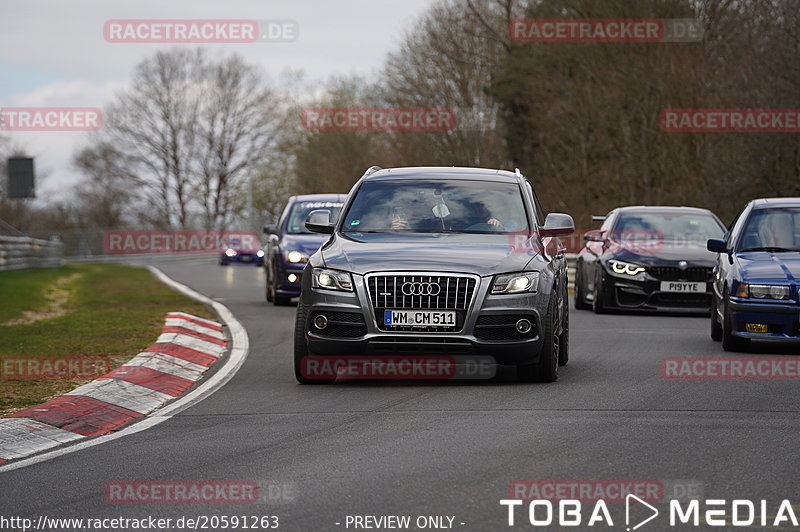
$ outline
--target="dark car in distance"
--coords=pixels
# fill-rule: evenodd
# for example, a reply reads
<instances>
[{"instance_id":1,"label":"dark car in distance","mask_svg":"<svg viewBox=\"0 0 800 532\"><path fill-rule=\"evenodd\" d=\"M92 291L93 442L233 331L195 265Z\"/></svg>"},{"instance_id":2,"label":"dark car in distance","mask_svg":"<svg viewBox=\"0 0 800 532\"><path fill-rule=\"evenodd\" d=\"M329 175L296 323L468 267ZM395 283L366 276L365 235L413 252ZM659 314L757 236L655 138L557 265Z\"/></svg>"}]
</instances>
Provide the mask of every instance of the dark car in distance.
<instances>
[{"instance_id":1,"label":"dark car in distance","mask_svg":"<svg viewBox=\"0 0 800 532\"><path fill-rule=\"evenodd\" d=\"M491 356L493 365L515 365L521 381L556 381L558 366L567 363L569 326L566 265L563 246L552 244L560 235L574 232L571 216L554 212L546 216L529 181L520 173L491 169L447 167L371 168L352 188L338 221L333 223L328 210L314 211L306 224L309 229L330 235L330 239L310 257L302 278L302 291L296 316L294 354L296 379L301 383L331 382L336 379L315 379L302 372L305 357L343 357L363 355L390 355L424 357L441 353L457 360L474 356ZM521 250L513 244L521 233L533 243Z\"/></svg>"},{"instance_id":2,"label":"dark car in distance","mask_svg":"<svg viewBox=\"0 0 800 532\"><path fill-rule=\"evenodd\" d=\"M711 336L714 341L721 341L725 351L745 350L752 340L768 340L782 342L799 342L800 336L800 198L765 198L750 201L731 223L725 238L708 240L707 246L710 251L718 254L714 272Z\"/></svg>"},{"instance_id":3,"label":"dark car in distance","mask_svg":"<svg viewBox=\"0 0 800 532\"><path fill-rule=\"evenodd\" d=\"M341 194L307 194L290 197L277 223L264 226L264 232L267 236L267 243L263 252L266 257L266 300L276 305L286 305L290 303L291 298L299 296L303 270L310 255L317 251L328 237L308 230L305 226L305 221L310 212L321 209L329 210L334 221L340 212L345 196Z\"/></svg>"},{"instance_id":4,"label":"dark car in distance","mask_svg":"<svg viewBox=\"0 0 800 532\"><path fill-rule=\"evenodd\" d=\"M721 237L725 229L721 221L710 211L698 208L659 206L632 206L614 209L604 217L594 217L603 220L602 228L585 233L586 243L576 260L575 281L575 306L579 309L593 309L596 314L612 309L630 311L709 312L711 305L711 290L712 270L716 257L705 248L708 239Z\"/></svg>"},{"instance_id":5,"label":"dark car in distance","mask_svg":"<svg viewBox=\"0 0 800 532\"><path fill-rule=\"evenodd\" d=\"M245 238L233 236L228 239L226 249L221 252L219 264L225 267L231 263L240 263L253 264L257 266L264 266L264 252L257 246L258 242L254 242L249 238Z\"/></svg>"}]
</instances>

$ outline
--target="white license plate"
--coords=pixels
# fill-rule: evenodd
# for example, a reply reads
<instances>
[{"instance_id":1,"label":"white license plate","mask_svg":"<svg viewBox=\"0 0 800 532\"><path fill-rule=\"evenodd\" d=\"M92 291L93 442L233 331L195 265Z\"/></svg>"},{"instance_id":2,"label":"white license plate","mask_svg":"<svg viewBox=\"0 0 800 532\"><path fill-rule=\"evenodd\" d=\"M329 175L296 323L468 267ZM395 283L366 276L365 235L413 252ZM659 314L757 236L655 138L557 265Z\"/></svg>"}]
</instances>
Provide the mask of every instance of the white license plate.
<instances>
[{"instance_id":1,"label":"white license plate","mask_svg":"<svg viewBox=\"0 0 800 532\"><path fill-rule=\"evenodd\" d=\"M456 327L456 312L452 311L403 310L385 310L384 317L384 324L388 326L420 326L443 327Z\"/></svg>"},{"instance_id":2,"label":"white license plate","mask_svg":"<svg viewBox=\"0 0 800 532\"><path fill-rule=\"evenodd\" d=\"M706 283L702 282L661 281L661 291L666 292L695 293L706 293Z\"/></svg>"}]
</instances>

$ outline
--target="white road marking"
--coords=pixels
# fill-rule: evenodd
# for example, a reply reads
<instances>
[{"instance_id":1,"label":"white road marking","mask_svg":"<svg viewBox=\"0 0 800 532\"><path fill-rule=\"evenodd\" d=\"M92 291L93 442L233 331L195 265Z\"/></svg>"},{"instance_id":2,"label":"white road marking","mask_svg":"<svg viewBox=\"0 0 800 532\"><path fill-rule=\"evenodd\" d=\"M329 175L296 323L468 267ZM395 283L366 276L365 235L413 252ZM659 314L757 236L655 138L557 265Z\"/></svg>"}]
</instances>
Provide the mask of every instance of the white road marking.
<instances>
[{"instance_id":1,"label":"white road marking","mask_svg":"<svg viewBox=\"0 0 800 532\"><path fill-rule=\"evenodd\" d=\"M154 352L143 352L124 364L122 367L131 366L137 366L146 367L154 370L184 378L188 380L195 381L199 379L205 371L209 369L208 367L190 362L167 354Z\"/></svg>"},{"instance_id":2,"label":"white road marking","mask_svg":"<svg viewBox=\"0 0 800 532\"><path fill-rule=\"evenodd\" d=\"M26 418L1 418L0 423L0 448L2 452L0 458L8 460L18 458L29 455L33 452L40 452L73 440L83 438L82 435Z\"/></svg>"},{"instance_id":3,"label":"white road marking","mask_svg":"<svg viewBox=\"0 0 800 532\"><path fill-rule=\"evenodd\" d=\"M165 393L150 389L137 384L117 379L104 379L100 378L74 389L64 395L86 396L145 415L151 412L165 403L175 398Z\"/></svg>"},{"instance_id":4,"label":"white road marking","mask_svg":"<svg viewBox=\"0 0 800 532\"><path fill-rule=\"evenodd\" d=\"M87 440L66 447L53 450L40 455L17 461L0 467L0 473L29 466L139 432L160 424L180 412L202 401L217 391L232 378L245 361L249 350L249 338L243 326L233 315L227 307L193 290L187 286L172 280L155 267L148 267L155 277L179 292L200 302L212 306L228 329L232 338L230 356L214 374L189 393L180 397L154 414L132 424L117 432Z\"/></svg>"}]
</instances>

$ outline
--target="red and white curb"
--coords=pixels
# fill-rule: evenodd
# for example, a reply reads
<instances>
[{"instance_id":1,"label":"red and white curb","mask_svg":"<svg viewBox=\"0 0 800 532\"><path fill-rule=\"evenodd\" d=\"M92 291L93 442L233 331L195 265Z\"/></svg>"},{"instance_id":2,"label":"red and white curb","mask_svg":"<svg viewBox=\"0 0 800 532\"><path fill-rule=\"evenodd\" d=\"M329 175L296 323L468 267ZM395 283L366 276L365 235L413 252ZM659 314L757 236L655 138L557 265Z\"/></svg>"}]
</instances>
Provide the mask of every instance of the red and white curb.
<instances>
[{"instance_id":1,"label":"red and white curb","mask_svg":"<svg viewBox=\"0 0 800 532\"><path fill-rule=\"evenodd\" d=\"M152 273L162 281L184 294L213 307L228 327L232 338L230 355L216 372L190 392L183 395L224 354L228 344L220 323L178 312L168 314L162 332L156 342L128 362L97 379L59 397L0 419L0 464L44 451L63 444L90 437L99 437L1 466L0 471L15 469L145 429L162 422L181 410L211 395L230 379L246 359L249 343L245 330L226 307L170 279L151 266ZM145 420L125 428L130 422L148 416Z\"/></svg>"}]
</instances>

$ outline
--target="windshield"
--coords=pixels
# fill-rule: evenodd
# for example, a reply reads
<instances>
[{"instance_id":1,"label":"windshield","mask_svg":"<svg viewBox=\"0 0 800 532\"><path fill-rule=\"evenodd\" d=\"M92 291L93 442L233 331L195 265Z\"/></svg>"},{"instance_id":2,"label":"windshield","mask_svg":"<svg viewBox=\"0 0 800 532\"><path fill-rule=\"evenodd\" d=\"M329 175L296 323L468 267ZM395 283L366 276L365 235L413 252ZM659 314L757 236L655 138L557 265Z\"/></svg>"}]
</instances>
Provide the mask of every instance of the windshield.
<instances>
[{"instance_id":1,"label":"windshield","mask_svg":"<svg viewBox=\"0 0 800 532\"><path fill-rule=\"evenodd\" d=\"M782 251L800 251L800 208L771 208L753 210L749 217L737 251L757 250Z\"/></svg>"},{"instance_id":2,"label":"windshield","mask_svg":"<svg viewBox=\"0 0 800 532\"><path fill-rule=\"evenodd\" d=\"M725 230L721 223L712 215L701 213L679 213L657 212L647 213L642 211L621 214L615 225L609 238L616 239L626 239L639 236L646 239L670 242L685 242L705 244L708 239L721 239Z\"/></svg>"},{"instance_id":3,"label":"windshield","mask_svg":"<svg viewBox=\"0 0 800 532\"><path fill-rule=\"evenodd\" d=\"M398 180L394 181L369 181L362 184L344 220L342 232L403 232L426 233L450 232L461 233L509 233L528 229L526 213L519 186L514 183L501 183L484 181L440 180Z\"/></svg>"},{"instance_id":4,"label":"windshield","mask_svg":"<svg viewBox=\"0 0 800 532\"><path fill-rule=\"evenodd\" d=\"M305 222L310 212L322 209L331 211L331 222L335 223L339 216L343 205L341 202L309 201L302 201L294 204L291 210L287 226L287 233L292 234L312 234L305 227Z\"/></svg>"}]
</instances>

